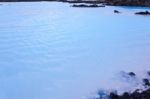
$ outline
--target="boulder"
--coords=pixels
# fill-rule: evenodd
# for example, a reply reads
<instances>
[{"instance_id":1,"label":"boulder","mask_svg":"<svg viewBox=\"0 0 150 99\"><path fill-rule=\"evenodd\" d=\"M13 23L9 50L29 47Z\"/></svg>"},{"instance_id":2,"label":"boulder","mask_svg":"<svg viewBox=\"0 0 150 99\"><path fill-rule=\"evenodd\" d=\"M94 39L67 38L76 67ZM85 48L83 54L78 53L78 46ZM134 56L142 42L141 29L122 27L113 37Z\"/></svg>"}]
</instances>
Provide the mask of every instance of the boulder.
<instances>
[{"instance_id":1,"label":"boulder","mask_svg":"<svg viewBox=\"0 0 150 99\"><path fill-rule=\"evenodd\" d=\"M148 76L150 76L150 71L147 72Z\"/></svg>"},{"instance_id":2,"label":"boulder","mask_svg":"<svg viewBox=\"0 0 150 99\"><path fill-rule=\"evenodd\" d=\"M109 96L109 99L119 99L119 95L115 93L111 92Z\"/></svg>"},{"instance_id":3,"label":"boulder","mask_svg":"<svg viewBox=\"0 0 150 99\"><path fill-rule=\"evenodd\" d=\"M114 13L122 13L120 11L116 10L114 10Z\"/></svg>"},{"instance_id":4,"label":"boulder","mask_svg":"<svg viewBox=\"0 0 150 99\"><path fill-rule=\"evenodd\" d=\"M130 72L127 74L133 77L137 76L136 75L134 72Z\"/></svg>"},{"instance_id":5,"label":"boulder","mask_svg":"<svg viewBox=\"0 0 150 99\"><path fill-rule=\"evenodd\" d=\"M143 79L144 86L150 86L150 83L148 79L146 78Z\"/></svg>"},{"instance_id":6,"label":"boulder","mask_svg":"<svg viewBox=\"0 0 150 99\"><path fill-rule=\"evenodd\" d=\"M124 92L122 96L120 96L120 99L129 99L130 98L130 94L128 92L125 92L125 94Z\"/></svg>"},{"instance_id":7,"label":"boulder","mask_svg":"<svg viewBox=\"0 0 150 99\"><path fill-rule=\"evenodd\" d=\"M92 4L73 4L72 7L105 7L105 5Z\"/></svg>"},{"instance_id":8,"label":"boulder","mask_svg":"<svg viewBox=\"0 0 150 99\"><path fill-rule=\"evenodd\" d=\"M134 14L141 15L150 15L150 12L149 11L145 11L143 12L137 12Z\"/></svg>"}]
</instances>

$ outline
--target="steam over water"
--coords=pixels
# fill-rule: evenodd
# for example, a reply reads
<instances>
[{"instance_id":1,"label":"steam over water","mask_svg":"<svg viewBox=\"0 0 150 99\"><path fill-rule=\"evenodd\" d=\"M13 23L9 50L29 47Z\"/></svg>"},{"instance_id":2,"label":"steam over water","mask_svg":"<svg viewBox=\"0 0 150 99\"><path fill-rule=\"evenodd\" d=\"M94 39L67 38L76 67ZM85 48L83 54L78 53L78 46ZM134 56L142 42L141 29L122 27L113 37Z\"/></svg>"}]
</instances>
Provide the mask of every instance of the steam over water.
<instances>
[{"instance_id":1,"label":"steam over water","mask_svg":"<svg viewBox=\"0 0 150 99\"><path fill-rule=\"evenodd\" d=\"M123 90L127 88L122 86L123 84L119 83L116 76L118 72L123 71L135 71L135 72L147 70L150 65L150 16L140 16L132 14L136 11L142 11L146 9L150 10L149 8L129 7L116 7L94 8L75 8L69 7L69 4L50 2L37 2L31 3L4 3L0 7L0 99L85 99L100 88L114 88L119 90ZM113 13L114 8L124 13L118 15Z\"/></svg>"}]
</instances>

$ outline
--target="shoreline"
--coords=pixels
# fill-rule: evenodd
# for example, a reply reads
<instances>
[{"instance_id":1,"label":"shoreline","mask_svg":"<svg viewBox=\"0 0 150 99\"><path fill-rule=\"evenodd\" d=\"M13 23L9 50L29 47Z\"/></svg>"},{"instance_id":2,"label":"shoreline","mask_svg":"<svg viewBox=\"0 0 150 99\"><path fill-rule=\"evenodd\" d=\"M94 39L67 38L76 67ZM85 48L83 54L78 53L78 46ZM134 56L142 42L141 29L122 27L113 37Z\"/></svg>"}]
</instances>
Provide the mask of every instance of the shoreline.
<instances>
[{"instance_id":1,"label":"shoreline","mask_svg":"<svg viewBox=\"0 0 150 99\"><path fill-rule=\"evenodd\" d=\"M142 78L140 82L136 81L136 79L138 79L137 75L133 72L127 72L129 73L123 72L123 74L121 74L122 78L125 78L127 80L135 81L139 84L137 85L142 87L136 88L132 91L125 91L121 94L118 94L118 90L109 91L105 90L99 90L97 93L98 97L94 97L93 99L150 99L150 71L147 72L147 77ZM129 81L128 83L130 83Z\"/></svg>"},{"instance_id":2,"label":"shoreline","mask_svg":"<svg viewBox=\"0 0 150 99\"><path fill-rule=\"evenodd\" d=\"M41 1L52 2L61 2L73 4L74 3L78 4L79 3L95 4L101 4L113 6L131 6L146 7L150 7L150 0L142 0L144 1L138 0L125 0L127 1L121 0L93 0L95 1L90 0L84 1L86 0L71 0L73 1L69 0L0 0L0 2L41 2L39 1L43 2Z\"/></svg>"}]
</instances>

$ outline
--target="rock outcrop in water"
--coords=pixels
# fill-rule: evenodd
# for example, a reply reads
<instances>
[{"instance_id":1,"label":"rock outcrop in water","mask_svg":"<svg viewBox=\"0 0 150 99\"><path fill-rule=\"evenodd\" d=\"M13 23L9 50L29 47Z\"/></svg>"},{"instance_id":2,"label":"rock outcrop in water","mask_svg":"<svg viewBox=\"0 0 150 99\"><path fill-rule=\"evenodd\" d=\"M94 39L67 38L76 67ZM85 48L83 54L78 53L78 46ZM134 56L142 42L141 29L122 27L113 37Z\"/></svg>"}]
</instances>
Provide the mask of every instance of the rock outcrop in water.
<instances>
[{"instance_id":1,"label":"rock outcrop in water","mask_svg":"<svg viewBox=\"0 0 150 99\"><path fill-rule=\"evenodd\" d=\"M81 3L94 4L100 4L105 2L105 0L58 0L61 2L74 3Z\"/></svg>"},{"instance_id":2,"label":"rock outcrop in water","mask_svg":"<svg viewBox=\"0 0 150 99\"><path fill-rule=\"evenodd\" d=\"M74 7L105 7L105 5L92 4L89 5L85 4L75 4L71 6Z\"/></svg>"},{"instance_id":3,"label":"rock outcrop in water","mask_svg":"<svg viewBox=\"0 0 150 99\"><path fill-rule=\"evenodd\" d=\"M146 12L137 12L134 14L141 15L150 15L150 12L148 11L144 11Z\"/></svg>"},{"instance_id":4,"label":"rock outcrop in water","mask_svg":"<svg viewBox=\"0 0 150 99\"><path fill-rule=\"evenodd\" d=\"M114 10L114 13L122 13L120 11L116 10Z\"/></svg>"}]
</instances>

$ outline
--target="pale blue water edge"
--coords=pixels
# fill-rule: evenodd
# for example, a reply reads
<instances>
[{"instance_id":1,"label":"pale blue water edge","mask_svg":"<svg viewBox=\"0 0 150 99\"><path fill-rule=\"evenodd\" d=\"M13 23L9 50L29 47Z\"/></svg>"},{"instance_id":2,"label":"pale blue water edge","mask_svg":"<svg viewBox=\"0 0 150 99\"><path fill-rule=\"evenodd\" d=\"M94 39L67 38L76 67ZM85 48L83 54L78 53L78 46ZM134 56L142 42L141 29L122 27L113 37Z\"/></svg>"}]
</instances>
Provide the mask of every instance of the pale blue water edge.
<instances>
[{"instance_id":1,"label":"pale blue water edge","mask_svg":"<svg viewBox=\"0 0 150 99\"><path fill-rule=\"evenodd\" d=\"M121 85L114 81L114 75L122 70L129 71L140 71L148 69L150 65L150 27L150 16L140 16L132 14L137 11L150 10L150 8L132 7L116 7L94 8L73 8L68 5L70 4L51 2L31 2L29 3L4 3L0 7L0 99L84 99L95 92L99 88L117 88ZM116 9L122 12L122 14L114 14L112 10Z\"/></svg>"}]
</instances>

